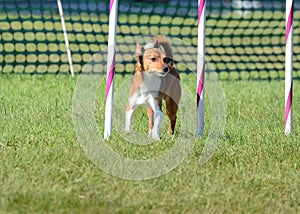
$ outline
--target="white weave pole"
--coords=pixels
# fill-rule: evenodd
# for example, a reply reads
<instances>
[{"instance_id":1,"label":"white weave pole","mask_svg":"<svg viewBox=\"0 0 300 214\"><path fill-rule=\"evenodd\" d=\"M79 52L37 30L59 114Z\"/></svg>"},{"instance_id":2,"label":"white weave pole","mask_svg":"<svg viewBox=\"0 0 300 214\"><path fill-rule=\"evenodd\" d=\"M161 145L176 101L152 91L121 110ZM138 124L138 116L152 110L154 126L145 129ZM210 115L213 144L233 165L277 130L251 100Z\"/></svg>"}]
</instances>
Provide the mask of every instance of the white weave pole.
<instances>
[{"instance_id":1,"label":"white weave pole","mask_svg":"<svg viewBox=\"0 0 300 214\"><path fill-rule=\"evenodd\" d=\"M285 134L287 135L291 133L292 127L292 99L293 83L292 85L293 77L292 78L293 65L293 16L294 0L286 0L286 44L285 65L285 115L284 119L285 127Z\"/></svg>"},{"instance_id":2,"label":"white weave pole","mask_svg":"<svg viewBox=\"0 0 300 214\"><path fill-rule=\"evenodd\" d=\"M206 1L204 0L198 0L198 35L197 56L197 133L201 135L203 135L204 131L204 87L205 67L205 19L206 21L205 13Z\"/></svg>"},{"instance_id":3,"label":"white weave pole","mask_svg":"<svg viewBox=\"0 0 300 214\"><path fill-rule=\"evenodd\" d=\"M107 68L106 89L106 96L105 117L104 138L105 139L107 140L110 136L112 132L113 107L114 82L115 64L115 60L116 38L116 28L117 22L118 4L118 0L110 0L109 22L108 46L107 63Z\"/></svg>"},{"instance_id":4,"label":"white weave pole","mask_svg":"<svg viewBox=\"0 0 300 214\"><path fill-rule=\"evenodd\" d=\"M70 72L72 76L73 78L74 76L74 71L73 67L71 51L70 50L68 38L67 33L65 22L64 18L62 5L61 0L57 0L57 3L60 16L61 20L62 27L63 31L64 39L66 47L68 60L69 64Z\"/></svg>"}]
</instances>

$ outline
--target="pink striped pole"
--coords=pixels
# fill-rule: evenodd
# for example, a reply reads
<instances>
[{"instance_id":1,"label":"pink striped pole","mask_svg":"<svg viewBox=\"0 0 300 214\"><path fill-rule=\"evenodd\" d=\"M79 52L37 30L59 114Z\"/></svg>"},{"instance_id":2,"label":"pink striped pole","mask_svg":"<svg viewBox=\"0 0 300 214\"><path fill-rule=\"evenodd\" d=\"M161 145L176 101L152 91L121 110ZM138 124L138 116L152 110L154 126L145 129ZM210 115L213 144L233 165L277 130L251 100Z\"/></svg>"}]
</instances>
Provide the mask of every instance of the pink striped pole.
<instances>
[{"instance_id":1,"label":"pink striped pole","mask_svg":"<svg viewBox=\"0 0 300 214\"><path fill-rule=\"evenodd\" d=\"M198 35L197 56L197 130L198 134L203 135L204 129L204 88L205 66L205 17L205 13L206 1L204 0L198 0Z\"/></svg>"},{"instance_id":2,"label":"pink striped pole","mask_svg":"<svg viewBox=\"0 0 300 214\"><path fill-rule=\"evenodd\" d=\"M118 12L118 0L110 0L109 23L108 45L107 62L107 68L106 89L106 95L105 116L104 138L104 139L108 139L112 133L113 105L114 84L115 62L116 37L117 14Z\"/></svg>"},{"instance_id":3,"label":"pink striped pole","mask_svg":"<svg viewBox=\"0 0 300 214\"><path fill-rule=\"evenodd\" d=\"M293 77L292 78L293 65L293 16L294 0L286 0L286 44L285 65L285 115L284 119L285 127L285 133L286 135L290 134L292 127L292 97L293 83L292 85Z\"/></svg>"}]
</instances>

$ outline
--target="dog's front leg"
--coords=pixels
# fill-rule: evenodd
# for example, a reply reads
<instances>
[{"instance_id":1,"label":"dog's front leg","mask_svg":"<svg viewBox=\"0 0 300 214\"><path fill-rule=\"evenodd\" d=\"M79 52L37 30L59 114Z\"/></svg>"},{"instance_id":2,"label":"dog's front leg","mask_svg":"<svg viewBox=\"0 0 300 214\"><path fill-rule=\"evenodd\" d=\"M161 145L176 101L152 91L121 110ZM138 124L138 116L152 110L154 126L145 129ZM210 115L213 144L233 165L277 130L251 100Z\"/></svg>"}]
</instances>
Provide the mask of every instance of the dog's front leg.
<instances>
[{"instance_id":1,"label":"dog's front leg","mask_svg":"<svg viewBox=\"0 0 300 214\"><path fill-rule=\"evenodd\" d=\"M163 119L163 115L162 111L158 108L154 110L154 124L152 129L152 133L151 134L153 139L158 140L160 140L159 133L161 124Z\"/></svg>"},{"instance_id":2,"label":"dog's front leg","mask_svg":"<svg viewBox=\"0 0 300 214\"><path fill-rule=\"evenodd\" d=\"M159 134L160 128L163 118L163 114L161 109L162 105L162 100L158 98L155 98L155 96L153 96L152 99L150 99L149 103L154 112L153 117L153 126L151 132L151 137L156 140L160 140Z\"/></svg>"}]
</instances>

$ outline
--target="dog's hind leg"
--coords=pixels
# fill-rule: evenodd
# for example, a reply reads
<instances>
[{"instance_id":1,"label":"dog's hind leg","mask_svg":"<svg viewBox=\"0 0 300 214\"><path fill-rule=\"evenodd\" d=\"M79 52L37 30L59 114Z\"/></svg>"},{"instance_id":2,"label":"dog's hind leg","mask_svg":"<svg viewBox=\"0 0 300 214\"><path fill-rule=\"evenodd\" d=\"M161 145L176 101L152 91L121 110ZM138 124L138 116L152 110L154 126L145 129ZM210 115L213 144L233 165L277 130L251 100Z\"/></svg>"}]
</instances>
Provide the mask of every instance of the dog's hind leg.
<instances>
[{"instance_id":1,"label":"dog's hind leg","mask_svg":"<svg viewBox=\"0 0 300 214\"><path fill-rule=\"evenodd\" d=\"M125 132L127 133L131 132L132 128L132 123L134 112L135 109L131 108L129 104L128 104L126 109L125 118Z\"/></svg>"},{"instance_id":2,"label":"dog's hind leg","mask_svg":"<svg viewBox=\"0 0 300 214\"><path fill-rule=\"evenodd\" d=\"M178 110L178 106L177 104L172 98L168 97L166 99L166 108L167 114L170 120L170 124L169 131L168 129L169 134L174 134L174 133L176 122L177 117L176 116Z\"/></svg>"},{"instance_id":3,"label":"dog's hind leg","mask_svg":"<svg viewBox=\"0 0 300 214\"><path fill-rule=\"evenodd\" d=\"M147 108L148 122L148 134L151 135L152 133L153 123L153 119L154 113L152 109L153 108Z\"/></svg>"}]
</instances>

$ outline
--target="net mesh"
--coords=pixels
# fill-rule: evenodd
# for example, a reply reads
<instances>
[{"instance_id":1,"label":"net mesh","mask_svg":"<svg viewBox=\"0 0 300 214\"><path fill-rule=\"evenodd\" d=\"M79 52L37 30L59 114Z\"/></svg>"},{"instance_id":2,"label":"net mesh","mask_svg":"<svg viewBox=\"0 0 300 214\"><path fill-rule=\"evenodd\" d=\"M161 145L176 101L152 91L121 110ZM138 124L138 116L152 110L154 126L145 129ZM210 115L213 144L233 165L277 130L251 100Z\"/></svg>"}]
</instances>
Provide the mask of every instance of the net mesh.
<instances>
[{"instance_id":1,"label":"net mesh","mask_svg":"<svg viewBox=\"0 0 300 214\"><path fill-rule=\"evenodd\" d=\"M207 0L206 17L206 61L218 72L221 79L279 79L284 78L285 54L285 1L274 0L254 1L235 1L223 0L217 1ZM0 0L0 73L41 74L69 74L69 67L60 19L56 0ZM187 73L195 72L196 67L195 63L196 55L194 51L197 45L197 1L186 0L142 1L128 1L119 0L119 10L117 30L117 41L125 40L130 36L162 34L171 37L175 37L192 47L193 51L183 46L176 46L173 52L176 61L187 66L179 66L178 71ZM81 73L84 67L95 53L99 53L107 47L108 31L108 19L109 1L91 0L62 0L63 8L75 73ZM134 57L135 41L117 44L117 63L116 72L122 74L133 73L135 60ZM295 0L294 19L294 53L293 58L294 78L300 78L300 2ZM101 56L105 62L105 51Z\"/></svg>"}]
</instances>

